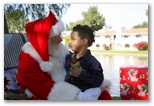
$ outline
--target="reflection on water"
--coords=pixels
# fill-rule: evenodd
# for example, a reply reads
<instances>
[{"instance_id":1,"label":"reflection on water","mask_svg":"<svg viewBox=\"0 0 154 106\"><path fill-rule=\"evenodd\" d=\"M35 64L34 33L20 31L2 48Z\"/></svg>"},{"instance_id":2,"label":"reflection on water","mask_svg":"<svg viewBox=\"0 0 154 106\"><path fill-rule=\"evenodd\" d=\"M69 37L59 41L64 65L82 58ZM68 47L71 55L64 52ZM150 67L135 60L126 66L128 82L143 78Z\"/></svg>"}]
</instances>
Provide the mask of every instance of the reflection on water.
<instances>
[{"instance_id":1,"label":"reflection on water","mask_svg":"<svg viewBox=\"0 0 154 106\"><path fill-rule=\"evenodd\" d=\"M112 96L120 96L120 79L119 68L122 66L131 66L129 65L138 66L148 66L148 55L125 55L119 54L121 55L113 54L106 54L96 53L92 53L94 57L95 56L98 60L98 62L99 60L101 64L104 71L104 75L105 79L109 79L110 80L112 84L110 92Z\"/></svg>"}]
</instances>

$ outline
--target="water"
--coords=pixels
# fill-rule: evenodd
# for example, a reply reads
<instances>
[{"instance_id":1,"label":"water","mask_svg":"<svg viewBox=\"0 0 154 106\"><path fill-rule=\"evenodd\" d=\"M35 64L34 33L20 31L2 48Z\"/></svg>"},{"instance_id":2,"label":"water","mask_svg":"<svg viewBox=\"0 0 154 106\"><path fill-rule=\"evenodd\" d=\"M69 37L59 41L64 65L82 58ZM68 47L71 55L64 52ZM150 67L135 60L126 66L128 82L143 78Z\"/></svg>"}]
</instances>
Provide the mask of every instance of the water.
<instances>
[{"instance_id":1,"label":"water","mask_svg":"<svg viewBox=\"0 0 154 106\"><path fill-rule=\"evenodd\" d=\"M121 66L131 66L129 65L138 66L148 66L148 55L130 55L122 54L124 55L120 54L108 54L96 53L92 53L98 60L101 64L104 71L104 75L105 79L107 79L111 81L111 87L110 92L111 96L120 96L120 77L119 70Z\"/></svg>"}]
</instances>

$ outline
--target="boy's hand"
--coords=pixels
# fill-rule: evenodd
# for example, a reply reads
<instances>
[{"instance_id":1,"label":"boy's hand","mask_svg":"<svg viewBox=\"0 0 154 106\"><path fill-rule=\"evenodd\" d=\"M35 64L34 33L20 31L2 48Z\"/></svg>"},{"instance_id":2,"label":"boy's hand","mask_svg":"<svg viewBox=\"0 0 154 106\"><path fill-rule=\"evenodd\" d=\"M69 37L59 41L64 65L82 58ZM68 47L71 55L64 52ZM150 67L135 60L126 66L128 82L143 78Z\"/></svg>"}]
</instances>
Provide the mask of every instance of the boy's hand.
<instances>
[{"instance_id":1,"label":"boy's hand","mask_svg":"<svg viewBox=\"0 0 154 106\"><path fill-rule=\"evenodd\" d=\"M73 67L74 69L70 71L70 75L76 77L78 77L82 71L83 70L81 66L79 68Z\"/></svg>"}]
</instances>

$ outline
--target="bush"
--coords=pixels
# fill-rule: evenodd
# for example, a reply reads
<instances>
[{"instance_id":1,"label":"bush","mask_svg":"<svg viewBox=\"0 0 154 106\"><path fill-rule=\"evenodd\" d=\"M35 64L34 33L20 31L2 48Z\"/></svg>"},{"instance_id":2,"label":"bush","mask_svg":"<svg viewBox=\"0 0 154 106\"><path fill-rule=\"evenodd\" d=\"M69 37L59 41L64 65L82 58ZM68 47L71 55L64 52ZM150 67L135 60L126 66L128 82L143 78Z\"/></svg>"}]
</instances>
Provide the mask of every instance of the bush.
<instances>
[{"instance_id":1,"label":"bush","mask_svg":"<svg viewBox=\"0 0 154 106\"><path fill-rule=\"evenodd\" d=\"M144 50L148 50L148 43L146 42L141 42L137 44L136 43L136 47L139 51Z\"/></svg>"},{"instance_id":2,"label":"bush","mask_svg":"<svg viewBox=\"0 0 154 106\"><path fill-rule=\"evenodd\" d=\"M109 48L106 44L103 46L105 50L109 50Z\"/></svg>"},{"instance_id":3,"label":"bush","mask_svg":"<svg viewBox=\"0 0 154 106\"><path fill-rule=\"evenodd\" d=\"M65 36L65 46L66 44L69 48L69 46L71 40L70 35L66 35L68 36Z\"/></svg>"}]
</instances>

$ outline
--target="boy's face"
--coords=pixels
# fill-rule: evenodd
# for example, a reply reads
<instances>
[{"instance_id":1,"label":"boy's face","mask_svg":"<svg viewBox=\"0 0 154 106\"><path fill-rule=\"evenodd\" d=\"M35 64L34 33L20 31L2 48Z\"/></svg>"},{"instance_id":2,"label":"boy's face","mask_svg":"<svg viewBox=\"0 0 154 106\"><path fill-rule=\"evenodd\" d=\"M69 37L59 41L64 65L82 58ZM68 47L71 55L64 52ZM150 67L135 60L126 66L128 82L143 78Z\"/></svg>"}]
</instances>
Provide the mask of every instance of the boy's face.
<instances>
[{"instance_id":1,"label":"boy's face","mask_svg":"<svg viewBox=\"0 0 154 106\"><path fill-rule=\"evenodd\" d=\"M79 52L83 46L83 39L82 39L78 36L78 32L77 31L73 31L71 35L71 36L70 49L71 47L72 51Z\"/></svg>"}]
</instances>

